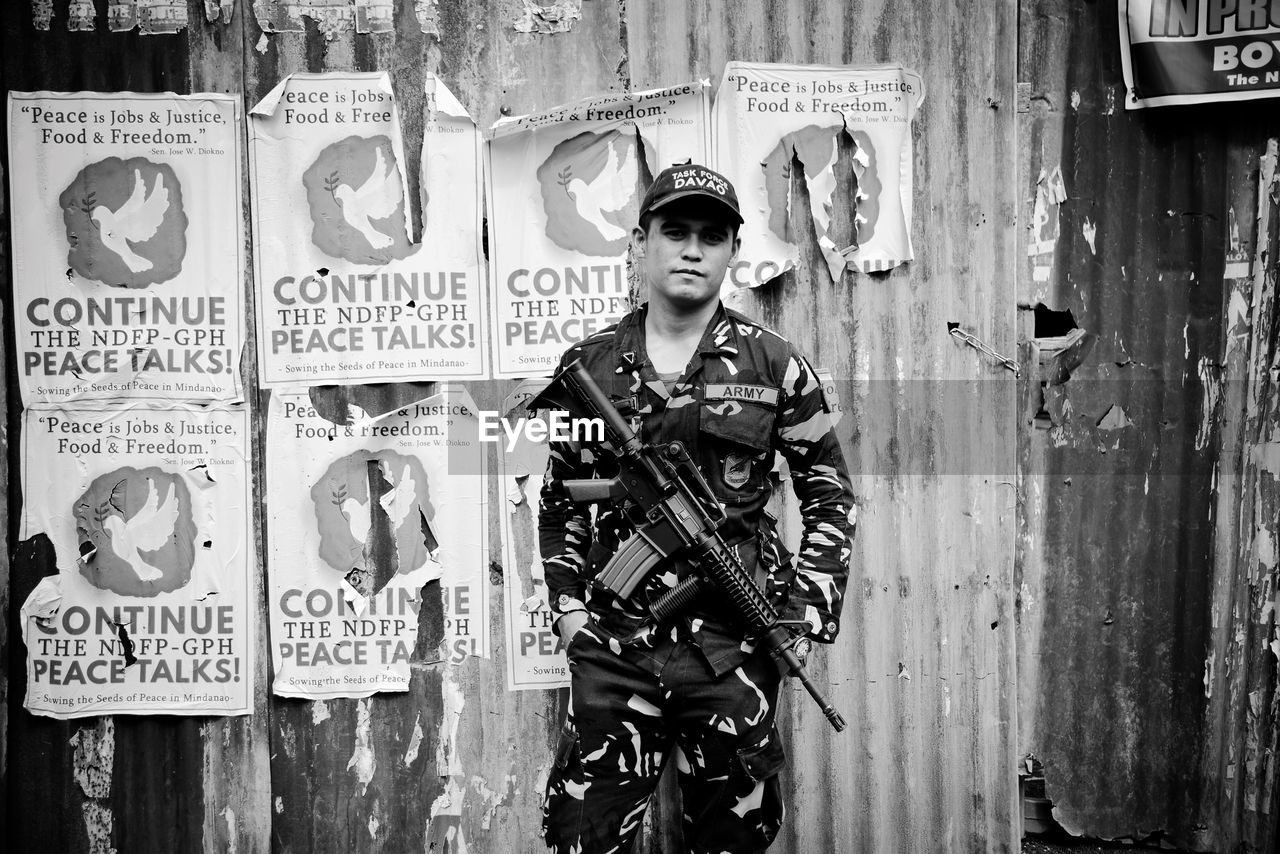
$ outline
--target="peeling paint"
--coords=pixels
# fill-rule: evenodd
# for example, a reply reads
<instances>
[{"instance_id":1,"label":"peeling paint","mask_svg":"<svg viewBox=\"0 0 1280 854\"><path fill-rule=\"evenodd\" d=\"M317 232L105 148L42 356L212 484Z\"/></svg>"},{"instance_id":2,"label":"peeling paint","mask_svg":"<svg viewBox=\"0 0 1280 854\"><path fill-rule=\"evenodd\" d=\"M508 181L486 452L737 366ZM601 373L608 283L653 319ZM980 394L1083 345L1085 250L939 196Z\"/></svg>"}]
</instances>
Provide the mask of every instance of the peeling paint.
<instances>
[{"instance_id":1,"label":"peeling paint","mask_svg":"<svg viewBox=\"0 0 1280 854\"><path fill-rule=\"evenodd\" d=\"M1249 277L1251 273L1251 263L1248 248L1241 238L1239 225L1234 206L1228 209L1228 245L1224 275L1224 279L1244 279Z\"/></svg>"},{"instance_id":2,"label":"peeling paint","mask_svg":"<svg viewBox=\"0 0 1280 854\"><path fill-rule=\"evenodd\" d=\"M459 756L458 730L465 704L465 697L452 667L442 671L441 686L443 707L440 719L435 765L441 778L446 778L443 791L432 804L429 816L429 844L439 847L431 850L447 850L457 854L468 851L461 824L465 794L465 773Z\"/></svg>"},{"instance_id":3,"label":"peeling paint","mask_svg":"<svg viewBox=\"0 0 1280 854\"><path fill-rule=\"evenodd\" d=\"M497 810L504 802L504 798L496 791L491 788L483 777L477 776L472 776L469 782L471 792L480 797L484 805L484 812L480 823L483 830L489 830Z\"/></svg>"},{"instance_id":4,"label":"peeling paint","mask_svg":"<svg viewBox=\"0 0 1280 854\"><path fill-rule=\"evenodd\" d=\"M1123 429L1132 426L1132 422L1127 416L1123 409L1118 404L1111 406L1103 417L1096 425L1099 430L1112 431Z\"/></svg>"},{"instance_id":5,"label":"peeling paint","mask_svg":"<svg viewBox=\"0 0 1280 854\"><path fill-rule=\"evenodd\" d=\"M99 717L94 726L79 728L69 740L73 748L73 776L86 799L81 805L91 854L116 854L116 850L111 844L113 825L113 814L105 801L110 797L115 753L114 718L109 716Z\"/></svg>"},{"instance_id":6,"label":"peeling paint","mask_svg":"<svg viewBox=\"0 0 1280 854\"><path fill-rule=\"evenodd\" d=\"M438 0L414 0L415 13L421 33L440 39Z\"/></svg>"},{"instance_id":7,"label":"peeling paint","mask_svg":"<svg viewBox=\"0 0 1280 854\"><path fill-rule=\"evenodd\" d=\"M435 766L440 772L441 776L460 776L464 774L458 754L457 734L465 703L465 698L454 671L450 669L445 671L442 676L442 691L443 709L440 721Z\"/></svg>"},{"instance_id":8,"label":"peeling paint","mask_svg":"<svg viewBox=\"0 0 1280 854\"><path fill-rule=\"evenodd\" d=\"M226 854L237 854L236 814L229 804L221 811L220 815L224 821L227 844Z\"/></svg>"},{"instance_id":9,"label":"peeling paint","mask_svg":"<svg viewBox=\"0 0 1280 854\"><path fill-rule=\"evenodd\" d=\"M1230 291L1227 309L1226 324L1227 333L1224 362L1231 363L1234 357L1247 351L1247 344L1251 326L1249 301L1243 289L1234 286Z\"/></svg>"},{"instance_id":10,"label":"peeling paint","mask_svg":"<svg viewBox=\"0 0 1280 854\"><path fill-rule=\"evenodd\" d=\"M371 703L369 698L359 699L357 716L356 739L352 755L347 765L348 772L354 770L357 780L361 786L361 795L365 794L376 771L376 760L372 746Z\"/></svg>"},{"instance_id":11,"label":"peeling paint","mask_svg":"<svg viewBox=\"0 0 1280 854\"><path fill-rule=\"evenodd\" d=\"M74 747L73 764L76 782L86 797L102 799L110 796L115 749L114 732L114 717L105 716L97 719L96 726L79 728L72 736L69 743Z\"/></svg>"},{"instance_id":12,"label":"peeling paint","mask_svg":"<svg viewBox=\"0 0 1280 854\"><path fill-rule=\"evenodd\" d=\"M1097 231L1096 224L1087 217L1085 217L1082 226L1082 233L1089 246L1091 254L1097 256L1096 243L1096 235Z\"/></svg>"},{"instance_id":13,"label":"peeling paint","mask_svg":"<svg viewBox=\"0 0 1280 854\"><path fill-rule=\"evenodd\" d=\"M97 801L84 801L81 805L89 845L88 850L89 854L117 854L117 849L111 845L111 838L113 831L113 815L109 808Z\"/></svg>"},{"instance_id":14,"label":"peeling paint","mask_svg":"<svg viewBox=\"0 0 1280 854\"><path fill-rule=\"evenodd\" d=\"M513 28L518 32L544 34L565 33L571 30L575 22L581 18L582 0L545 0L541 3L530 0L521 0L522 8L519 16L513 23Z\"/></svg>"},{"instance_id":15,"label":"peeling paint","mask_svg":"<svg viewBox=\"0 0 1280 854\"><path fill-rule=\"evenodd\" d=\"M414 729L404 757L404 765L407 767L411 766L416 759L419 751L424 734L420 718L415 718Z\"/></svg>"},{"instance_id":16,"label":"peeling paint","mask_svg":"<svg viewBox=\"0 0 1280 854\"><path fill-rule=\"evenodd\" d=\"M330 42L335 36L351 27L356 17L356 8L352 5L353 0L254 0L253 9L255 17L264 33L287 32L305 32L305 25L302 20L303 16L309 17L316 21L319 31Z\"/></svg>"},{"instance_id":17,"label":"peeling paint","mask_svg":"<svg viewBox=\"0 0 1280 854\"><path fill-rule=\"evenodd\" d=\"M321 699L313 701L312 706L312 725L317 726L321 723L329 719L331 716L326 700Z\"/></svg>"},{"instance_id":18,"label":"peeling paint","mask_svg":"<svg viewBox=\"0 0 1280 854\"><path fill-rule=\"evenodd\" d=\"M1056 245L1060 235L1059 207L1068 197L1060 164L1050 172L1041 171L1038 177L1031 221L1029 227L1031 232L1028 243L1027 254L1033 261L1033 282L1046 283L1050 280Z\"/></svg>"},{"instance_id":19,"label":"peeling paint","mask_svg":"<svg viewBox=\"0 0 1280 854\"><path fill-rule=\"evenodd\" d=\"M229 24L232 20L234 12L234 0L205 0L206 20L211 23L218 23Z\"/></svg>"},{"instance_id":20,"label":"peeling paint","mask_svg":"<svg viewBox=\"0 0 1280 854\"><path fill-rule=\"evenodd\" d=\"M1202 357L1198 364L1198 372L1204 394L1201 404L1200 422L1195 441L1195 450L1201 450L1208 446L1214 431L1219 399L1221 392L1221 380L1218 369L1208 357Z\"/></svg>"},{"instance_id":21,"label":"peeling paint","mask_svg":"<svg viewBox=\"0 0 1280 854\"><path fill-rule=\"evenodd\" d=\"M1280 442L1264 442L1254 446L1251 453L1251 458L1253 462L1260 470L1269 472L1276 475L1280 475Z\"/></svg>"},{"instance_id":22,"label":"peeling paint","mask_svg":"<svg viewBox=\"0 0 1280 854\"><path fill-rule=\"evenodd\" d=\"M355 24L357 33L391 33L394 28L394 5L393 0L355 0Z\"/></svg>"}]
</instances>

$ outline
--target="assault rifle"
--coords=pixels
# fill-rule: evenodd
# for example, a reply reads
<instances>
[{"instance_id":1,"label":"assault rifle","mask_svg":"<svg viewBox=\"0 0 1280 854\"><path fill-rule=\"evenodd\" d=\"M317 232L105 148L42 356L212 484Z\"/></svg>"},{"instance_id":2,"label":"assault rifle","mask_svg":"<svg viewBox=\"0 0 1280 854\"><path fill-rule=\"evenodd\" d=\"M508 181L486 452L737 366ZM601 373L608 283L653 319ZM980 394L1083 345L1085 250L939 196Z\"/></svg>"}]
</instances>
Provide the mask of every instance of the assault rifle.
<instances>
[{"instance_id":1,"label":"assault rifle","mask_svg":"<svg viewBox=\"0 0 1280 854\"><path fill-rule=\"evenodd\" d=\"M763 641L773 656L803 685L838 733L846 727L845 721L812 681L796 650L798 643L809 644L800 634L793 634L789 627L808 622L782 620L717 530L727 516L680 441L658 446L644 444L610 402L581 362L577 359L554 377L548 387L528 404L530 409L551 408L568 410L571 415L599 420L605 426L605 441L616 457L620 472L610 479L563 480L562 487L572 501L587 503L623 501L623 509L635 527L635 535L628 539L602 570L595 583L625 600L659 562L676 555L688 561L696 570L649 606L651 620L655 625L685 610L708 585L707 578L726 595L751 635Z\"/></svg>"}]
</instances>

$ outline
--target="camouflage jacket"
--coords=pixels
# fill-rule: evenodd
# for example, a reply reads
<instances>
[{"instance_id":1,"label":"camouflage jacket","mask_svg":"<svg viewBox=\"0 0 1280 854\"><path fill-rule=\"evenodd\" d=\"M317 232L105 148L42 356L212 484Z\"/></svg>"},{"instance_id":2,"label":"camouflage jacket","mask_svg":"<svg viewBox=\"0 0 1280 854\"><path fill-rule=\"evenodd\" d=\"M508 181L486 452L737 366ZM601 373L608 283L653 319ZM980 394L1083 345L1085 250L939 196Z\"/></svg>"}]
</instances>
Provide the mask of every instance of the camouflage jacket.
<instances>
[{"instance_id":1,"label":"camouflage jacket","mask_svg":"<svg viewBox=\"0 0 1280 854\"><path fill-rule=\"evenodd\" d=\"M807 620L811 639L828 643L835 639L848 571L854 515L850 481L819 382L807 361L782 337L721 304L709 324L688 367L669 392L646 357L644 337L645 306L609 328L570 348L561 359L561 367L579 358L645 443L682 442L728 514L719 531L785 618ZM617 638L645 644L645 634L635 635L649 603L678 583L691 569L677 560L658 567L626 601L590 583L634 528L616 506L599 505L593 528L589 508L571 502L557 487L565 479L613 476L617 465L607 454L596 460L588 450L567 442L553 442L541 497L539 538L551 608L557 614L585 608L599 628ZM717 675L733 669L753 650L719 596L705 595L681 621ZM788 465L804 528L797 562L783 546L774 517L766 512L776 451Z\"/></svg>"}]
</instances>

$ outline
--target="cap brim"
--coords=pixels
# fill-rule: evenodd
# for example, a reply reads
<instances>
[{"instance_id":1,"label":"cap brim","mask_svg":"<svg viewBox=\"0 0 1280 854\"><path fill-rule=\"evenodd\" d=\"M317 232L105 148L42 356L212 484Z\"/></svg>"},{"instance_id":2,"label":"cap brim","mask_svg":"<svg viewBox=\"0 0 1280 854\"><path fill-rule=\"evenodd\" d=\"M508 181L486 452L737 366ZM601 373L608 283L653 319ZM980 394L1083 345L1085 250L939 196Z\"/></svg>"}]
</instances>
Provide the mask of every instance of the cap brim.
<instances>
[{"instance_id":1,"label":"cap brim","mask_svg":"<svg viewBox=\"0 0 1280 854\"><path fill-rule=\"evenodd\" d=\"M677 191L656 202L646 209L645 213L655 212L669 205L674 202L690 198L700 198L716 203L728 213L731 219L742 225L745 221L739 211L718 195L699 189L695 188L689 190Z\"/></svg>"}]
</instances>

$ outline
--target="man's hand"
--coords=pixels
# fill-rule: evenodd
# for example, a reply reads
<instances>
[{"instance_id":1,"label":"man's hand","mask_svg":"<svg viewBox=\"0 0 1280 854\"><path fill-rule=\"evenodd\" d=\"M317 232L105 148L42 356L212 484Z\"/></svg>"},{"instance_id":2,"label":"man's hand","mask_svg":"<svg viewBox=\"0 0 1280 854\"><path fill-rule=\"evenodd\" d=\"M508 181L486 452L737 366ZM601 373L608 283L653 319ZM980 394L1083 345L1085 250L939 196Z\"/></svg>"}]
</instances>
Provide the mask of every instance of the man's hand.
<instances>
[{"instance_id":1,"label":"man's hand","mask_svg":"<svg viewBox=\"0 0 1280 854\"><path fill-rule=\"evenodd\" d=\"M557 627L563 643L566 647L575 635L588 622L589 616L585 610L576 610L563 614L557 621Z\"/></svg>"}]
</instances>

